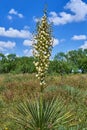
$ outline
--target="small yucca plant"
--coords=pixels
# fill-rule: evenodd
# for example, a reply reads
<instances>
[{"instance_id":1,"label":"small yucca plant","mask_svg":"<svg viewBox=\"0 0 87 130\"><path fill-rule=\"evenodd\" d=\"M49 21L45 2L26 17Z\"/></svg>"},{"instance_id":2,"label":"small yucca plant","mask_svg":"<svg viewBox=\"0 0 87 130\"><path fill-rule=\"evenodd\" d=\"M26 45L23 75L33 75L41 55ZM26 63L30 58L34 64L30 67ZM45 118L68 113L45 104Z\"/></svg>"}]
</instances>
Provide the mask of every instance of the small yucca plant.
<instances>
[{"instance_id":1,"label":"small yucca plant","mask_svg":"<svg viewBox=\"0 0 87 130\"><path fill-rule=\"evenodd\" d=\"M60 126L64 127L63 126L67 128L69 128L69 126L73 125L74 118L73 117L73 113L67 110L67 108L63 105L65 104L58 99L59 98L54 98L50 101L46 101L44 98L43 100L41 96L38 100L37 98L32 102L30 102L30 100L25 101L27 102L22 102L21 105L20 103L17 109L19 114L17 116L15 119L19 125L20 124L23 128L23 129L28 130L58 130L58 128L62 127Z\"/></svg>"}]
</instances>

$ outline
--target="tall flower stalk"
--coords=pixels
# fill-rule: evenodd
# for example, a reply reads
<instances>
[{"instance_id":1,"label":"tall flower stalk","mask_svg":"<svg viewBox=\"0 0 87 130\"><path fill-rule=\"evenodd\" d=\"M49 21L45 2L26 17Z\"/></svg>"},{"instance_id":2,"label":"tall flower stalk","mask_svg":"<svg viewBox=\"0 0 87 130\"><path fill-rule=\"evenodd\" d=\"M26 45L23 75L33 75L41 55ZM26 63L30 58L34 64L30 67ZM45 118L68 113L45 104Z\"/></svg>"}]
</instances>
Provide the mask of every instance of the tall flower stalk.
<instances>
[{"instance_id":1,"label":"tall flower stalk","mask_svg":"<svg viewBox=\"0 0 87 130\"><path fill-rule=\"evenodd\" d=\"M44 87L46 84L45 79L46 73L48 69L49 63L49 57L50 59L52 49L53 41L52 35L51 24L48 23L47 15L46 13L46 9L44 12L44 16L42 18L38 23L37 28L37 32L35 36L34 37L34 49L33 53L35 58L35 62L34 63L37 71L36 78L37 76L40 81L41 90L39 91L43 92Z\"/></svg>"}]
</instances>

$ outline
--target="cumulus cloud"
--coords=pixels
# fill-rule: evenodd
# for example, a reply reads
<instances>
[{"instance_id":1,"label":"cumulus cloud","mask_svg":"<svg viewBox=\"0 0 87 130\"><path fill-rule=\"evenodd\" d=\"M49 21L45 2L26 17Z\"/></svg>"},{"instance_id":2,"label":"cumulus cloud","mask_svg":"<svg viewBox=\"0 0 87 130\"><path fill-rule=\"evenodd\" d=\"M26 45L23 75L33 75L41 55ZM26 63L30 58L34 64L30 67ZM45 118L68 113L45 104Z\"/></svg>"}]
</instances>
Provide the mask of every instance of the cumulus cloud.
<instances>
[{"instance_id":1,"label":"cumulus cloud","mask_svg":"<svg viewBox=\"0 0 87 130\"><path fill-rule=\"evenodd\" d=\"M22 14L18 12L14 9L12 8L9 12L10 15L15 15L19 17L19 18L23 18L24 17L23 14Z\"/></svg>"},{"instance_id":2,"label":"cumulus cloud","mask_svg":"<svg viewBox=\"0 0 87 130\"><path fill-rule=\"evenodd\" d=\"M8 15L7 18L10 20L12 20L12 16Z\"/></svg>"},{"instance_id":3,"label":"cumulus cloud","mask_svg":"<svg viewBox=\"0 0 87 130\"><path fill-rule=\"evenodd\" d=\"M87 15L87 4L81 0L71 0L71 1L67 3L65 7L66 9L70 9L72 13L73 11L74 15L75 13L74 18L73 20L77 21L81 21L85 20L85 19Z\"/></svg>"},{"instance_id":4,"label":"cumulus cloud","mask_svg":"<svg viewBox=\"0 0 87 130\"><path fill-rule=\"evenodd\" d=\"M6 41L0 41L0 51L5 51L7 49L13 49L16 45L16 43L14 42L9 41L5 42Z\"/></svg>"},{"instance_id":5,"label":"cumulus cloud","mask_svg":"<svg viewBox=\"0 0 87 130\"><path fill-rule=\"evenodd\" d=\"M11 9L9 12L9 14L13 14L16 15L17 13L18 12L14 10L16 9Z\"/></svg>"},{"instance_id":6,"label":"cumulus cloud","mask_svg":"<svg viewBox=\"0 0 87 130\"><path fill-rule=\"evenodd\" d=\"M24 52L24 55L30 57L28 56L33 56L33 50L31 48L30 50L26 49L22 52Z\"/></svg>"},{"instance_id":7,"label":"cumulus cloud","mask_svg":"<svg viewBox=\"0 0 87 130\"><path fill-rule=\"evenodd\" d=\"M0 27L0 36L8 37L17 38L31 38L32 34L27 30L19 30L11 28L10 27L7 31L4 27Z\"/></svg>"},{"instance_id":8,"label":"cumulus cloud","mask_svg":"<svg viewBox=\"0 0 87 130\"><path fill-rule=\"evenodd\" d=\"M59 15L55 12L50 12L49 22L50 21L51 23L52 21L54 25L55 25L65 24L72 21L72 18L71 14L66 14L68 13L64 12L59 13Z\"/></svg>"},{"instance_id":9,"label":"cumulus cloud","mask_svg":"<svg viewBox=\"0 0 87 130\"><path fill-rule=\"evenodd\" d=\"M86 40L87 38L87 36L85 35L74 35L72 38L72 40Z\"/></svg>"},{"instance_id":10,"label":"cumulus cloud","mask_svg":"<svg viewBox=\"0 0 87 130\"><path fill-rule=\"evenodd\" d=\"M54 37L53 46L55 46L59 44L59 40L55 38Z\"/></svg>"},{"instance_id":11,"label":"cumulus cloud","mask_svg":"<svg viewBox=\"0 0 87 130\"><path fill-rule=\"evenodd\" d=\"M84 49L82 50L87 49L87 41L85 41L83 45L80 46L80 48Z\"/></svg>"},{"instance_id":12,"label":"cumulus cloud","mask_svg":"<svg viewBox=\"0 0 87 130\"><path fill-rule=\"evenodd\" d=\"M60 25L61 24L62 25L73 22L77 22L86 20L87 14L87 4L81 0L70 0L66 5L64 8L64 9L72 11L70 12L72 13L61 12L58 14L55 12L50 12L50 14L49 21L54 23L54 25Z\"/></svg>"},{"instance_id":13,"label":"cumulus cloud","mask_svg":"<svg viewBox=\"0 0 87 130\"><path fill-rule=\"evenodd\" d=\"M32 46L33 41L31 40L24 40L23 45L26 46Z\"/></svg>"}]
</instances>

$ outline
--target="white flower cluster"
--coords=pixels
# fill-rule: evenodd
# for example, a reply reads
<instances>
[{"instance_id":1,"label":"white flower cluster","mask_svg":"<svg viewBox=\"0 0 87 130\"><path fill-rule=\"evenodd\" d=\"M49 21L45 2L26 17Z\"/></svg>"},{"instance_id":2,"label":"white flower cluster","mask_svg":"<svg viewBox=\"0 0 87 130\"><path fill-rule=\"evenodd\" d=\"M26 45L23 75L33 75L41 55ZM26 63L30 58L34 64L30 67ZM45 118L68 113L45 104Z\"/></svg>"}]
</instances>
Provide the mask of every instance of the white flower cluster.
<instances>
[{"instance_id":1,"label":"white flower cluster","mask_svg":"<svg viewBox=\"0 0 87 130\"><path fill-rule=\"evenodd\" d=\"M39 80L40 78L40 85L43 86L46 84L45 81L45 76L48 69L49 64L49 60L51 53L52 49L53 41L51 34L51 27L48 23L46 14L44 14L44 15L41 20L41 21L38 26L37 34L35 36L35 41L38 41L34 43L34 53L33 53L35 58L35 62L34 63L37 71L36 78L37 76Z\"/></svg>"}]
</instances>

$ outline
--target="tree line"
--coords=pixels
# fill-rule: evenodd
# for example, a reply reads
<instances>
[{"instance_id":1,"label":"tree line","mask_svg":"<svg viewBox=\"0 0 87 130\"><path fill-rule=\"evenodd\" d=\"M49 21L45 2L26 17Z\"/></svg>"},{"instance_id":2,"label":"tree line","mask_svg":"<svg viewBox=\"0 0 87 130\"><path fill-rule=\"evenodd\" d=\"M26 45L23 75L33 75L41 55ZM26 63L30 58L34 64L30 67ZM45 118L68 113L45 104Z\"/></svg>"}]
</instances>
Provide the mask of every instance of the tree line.
<instances>
[{"instance_id":1,"label":"tree line","mask_svg":"<svg viewBox=\"0 0 87 130\"><path fill-rule=\"evenodd\" d=\"M72 50L66 53L62 52L60 52L55 55L53 60L50 60L50 62L48 72L50 74L59 74L63 75L61 74L77 73L87 73L87 49L81 50L83 49L79 49L77 50ZM21 57L17 57L16 54L10 54L6 56L4 54L0 53L0 74L5 73L35 73L36 71L35 67L33 63L34 61L34 57L27 57L25 56Z\"/></svg>"}]
</instances>

